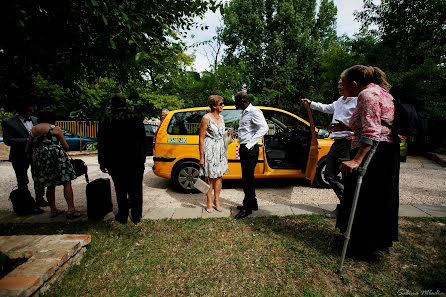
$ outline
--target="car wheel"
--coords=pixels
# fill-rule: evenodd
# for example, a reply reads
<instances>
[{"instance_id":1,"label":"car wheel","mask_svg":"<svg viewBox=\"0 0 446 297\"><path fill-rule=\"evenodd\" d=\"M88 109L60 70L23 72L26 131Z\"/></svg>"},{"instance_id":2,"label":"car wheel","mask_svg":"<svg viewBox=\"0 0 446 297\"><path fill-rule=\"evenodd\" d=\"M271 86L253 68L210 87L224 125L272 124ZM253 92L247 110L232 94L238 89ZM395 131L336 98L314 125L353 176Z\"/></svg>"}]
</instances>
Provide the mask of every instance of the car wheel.
<instances>
[{"instance_id":1,"label":"car wheel","mask_svg":"<svg viewBox=\"0 0 446 297\"><path fill-rule=\"evenodd\" d=\"M199 178L199 169L200 167L198 163L192 161L188 161L179 165L175 170L173 174L172 179L174 185L177 190L184 193L192 193L197 191L194 186L196 179Z\"/></svg>"},{"instance_id":2,"label":"car wheel","mask_svg":"<svg viewBox=\"0 0 446 297\"><path fill-rule=\"evenodd\" d=\"M94 143L92 142L88 142L84 144L83 149L83 150L92 151L94 147Z\"/></svg>"},{"instance_id":3,"label":"car wheel","mask_svg":"<svg viewBox=\"0 0 446 297\"><path fill-rule=\"evenodd\" d=\"M328 182L325 178L326 160L325 156L324 158L323 158L319 161L317 166L315 179L316 183L317 186L321 188L330 188L330 184Z\"/></svg>"}]
</instances>

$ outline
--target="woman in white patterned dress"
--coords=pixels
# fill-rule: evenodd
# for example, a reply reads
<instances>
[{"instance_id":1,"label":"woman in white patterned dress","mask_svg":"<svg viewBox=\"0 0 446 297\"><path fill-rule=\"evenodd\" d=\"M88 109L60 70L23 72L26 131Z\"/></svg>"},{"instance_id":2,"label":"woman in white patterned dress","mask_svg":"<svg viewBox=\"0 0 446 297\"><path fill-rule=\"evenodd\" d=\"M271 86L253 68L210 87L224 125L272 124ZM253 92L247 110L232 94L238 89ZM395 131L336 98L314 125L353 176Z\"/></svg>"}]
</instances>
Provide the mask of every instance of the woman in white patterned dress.
<instances>
[{"instance_id":1,"label":"woman in white patterned dress","mask_svg":"<svg viewBox=\"0 0 446 297\"><path fill-rule=\"evenodd\" d=\"M225 148L224 137L225 133L232 136L232 129L225 130L224 118L219 114L223 111L224 101L223 97L216 95L211 95L208 99L208 104L211 109L211 112L203 116L201 123L199 135L200 166L204 168L204 174L206 178L206 182L210 185L210 189L206 195L207 201L206 211L211 212L213 211L212 197L212 191L214 191L214 206L217 211L222 211L221 206L219 201L222 184L222 175L229 172L227 157L227 148Z\"/></svg>"}]
</instances>

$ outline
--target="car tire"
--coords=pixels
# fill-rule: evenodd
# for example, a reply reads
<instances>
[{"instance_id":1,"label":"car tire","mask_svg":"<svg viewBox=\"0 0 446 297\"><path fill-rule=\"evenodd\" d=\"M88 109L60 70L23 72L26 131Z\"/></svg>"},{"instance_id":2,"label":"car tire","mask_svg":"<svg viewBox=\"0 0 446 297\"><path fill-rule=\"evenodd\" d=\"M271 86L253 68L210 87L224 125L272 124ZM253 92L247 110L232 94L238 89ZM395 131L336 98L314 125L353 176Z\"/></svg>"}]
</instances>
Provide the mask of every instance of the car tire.
<instances>
[{"instance_id":1,"label":"car tire","mask_svg":"<svg viewBox=\"0 0 446 297\"><path fill-rule=\"evenodd\" d=\"M316 171L315 181L317 186L321 188L330 188L330 184L325 180L325 175L324 177L326 165L326 159L324 156L318 163Z\"/></svg>"},{"instance_id":2,"label":"car tire","mask_svg":"<svg viewBox=\"0 0 446 297\"><path fill-rule=\"evenodd\" d=\"M92 142L86 142L83 146L83 150L92 151L94 148L94 143Z\"/></svg>"},{"instance_id":3,"label":"car tire","mask_svg":"<svg viewBox=\"0 0 446 297\"><path fill-rule=\"evenodd\" d=\"M177 190L183 193L192 193L197 192L194 186L194 182L199 176L199 172L200 166L197 162L191 161L187 161L180 164L174 171L172 177L172 181L174 185Z\"/></svg>"}]
</instances>

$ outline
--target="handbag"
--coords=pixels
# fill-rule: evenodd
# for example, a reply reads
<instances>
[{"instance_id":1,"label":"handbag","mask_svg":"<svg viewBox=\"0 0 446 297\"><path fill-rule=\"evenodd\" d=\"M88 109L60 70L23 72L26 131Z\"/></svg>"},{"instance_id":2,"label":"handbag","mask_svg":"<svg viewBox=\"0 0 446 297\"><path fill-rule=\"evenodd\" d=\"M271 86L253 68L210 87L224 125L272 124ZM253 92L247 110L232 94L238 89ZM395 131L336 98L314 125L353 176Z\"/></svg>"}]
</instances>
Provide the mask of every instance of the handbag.
<instances>
[{"instance_id":1,"label":"handbag","mask_svg":"<svg viewBox=\"0 0 446 297\"><path fill-rule=\"evenodd\" d=\"M201 167L199 172L199 176L196 180L194 184L194 187L198 190L203 193L207 193L209 191L210 187L211 186L204 181L203 181L201 177L204 176L204 171L202 167Z\"/></svg>"},{"instance_id":2,"label":"handbag","mask_svg":"<svg viewBox=\"0 0 446 297\"><path fill-rule=\"evenodd\" d=\"M225 135L223 137L225 148L226 152L228 151L228 147L234 140L232 136L233 135L228 135L228 133L225 133Z\"/></svg>"},{"instance_id":3,"label":"handbag","mask_svg":"<svg viewBox=\"0 0 446 297\"><path fill-rule=\"evenodd\" d=\"M84 161L80 159L73 159L70 157L72 163L76 176L80 176L85 175L86 182L89 183L88 172L88 168Z\"/></svg>"}]
</instances>

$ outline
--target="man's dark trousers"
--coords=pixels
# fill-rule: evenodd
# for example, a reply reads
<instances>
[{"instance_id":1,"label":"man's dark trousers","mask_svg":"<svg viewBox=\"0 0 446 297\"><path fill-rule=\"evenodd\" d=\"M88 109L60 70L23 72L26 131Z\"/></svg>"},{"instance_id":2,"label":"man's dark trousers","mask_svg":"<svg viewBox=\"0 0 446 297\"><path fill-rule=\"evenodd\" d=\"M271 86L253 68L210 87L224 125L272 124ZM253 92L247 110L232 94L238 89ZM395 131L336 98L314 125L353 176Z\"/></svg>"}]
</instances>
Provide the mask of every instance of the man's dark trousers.
<instances>
[{"instance_id":1,"label":"man's dark trousers","mask_svg":"<svg viewBox=\"0 0 446 297\"><path fill-rule=\"evenodd\" d=\"M248 210L258 209L258 207L255 190L255 184L254 171L257 164L259 152L259 147L256 143L250 150L243 143L240 147L240 154L242 173L242 181L244 193L245 196L243 202L243 206Z\"/></svg>"},{"instance_id":2,"label":"man's dark trousers","mask_svg":"<svg viewBox=\"0 0 446 297\"><path fill-rule=\"evenodd\" d=\"M29 184L28 172L27 172L30 165L27 159L25 157L23 158L12 161L12 165L15 172L16 177L17 181L17 185L18 189L28 191L28 182ZM34 191L35 189L36 201L38 198L43 199L44 193L44 188L39 188L35 187Z\"/></svg>"},{"instance_id":3,"label":"man's dark trousers","mask_svg":"<svg viewBox=\"0 0 446 297\"><path fill-rule=\"evenodd\" d=\"M28 189L28 185L29 181L27 171L29 167L29 163L26 159L25 157L21 159L17 159L12 162L13 169L14 169L17 181L17 185L19 189L24 190Z\"/></svg>"},{"instance_id":4,"label":"man's dark trousers","mask_svg":"<svg viewBox=\"0 0 446 297\"><path fill-rule=\"evenodd\" d=\"M338 175L340 171L339 169L340 163L341 163L339 159L350 159L350 155L351 141L346 139L337 139L333 144L328 154L327 154L325 174L325 178L332 188L339 199L341 201L343 197L344 186L341 180Z\"/></svg>"},{"instance_id":5,"label":"man's dark trousers","mask_svg":"<svg viewBox=\"0 0 446 297\"><path fill-rule=\"evenodd\" d=\"M110 174L113 180L115 188L118 206L118 212L115 217L119 221L127 221L129 213L129 209L131 209L131 218L133 222L139 222L142 218L143 196L143 186L142 186L144 171L144 163L141 167L135 168L131 168L110 170Z\"/></svg>"},{"instance_id":6,"label":"man's dark trousers","mask_svg":"<svg viewBox=\"0 0 446 297\"><path fill-rule=\"evenodd\" d=\"M29 133L27 129L17 115L5 119L1 122L3 130L4 143L10 147L9 161L11 162L16 175L17 182L17 186L19 189L28 191L28 186L29 180L27 172L31 162L25 157L25 148ZM44 192L44 187L40 188L41 189L35 188L36 200L41 199L43 200ZM31 116L31 121L34 127L37 123L37 118Z\"/></svg>"}]
</instances>

